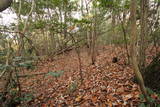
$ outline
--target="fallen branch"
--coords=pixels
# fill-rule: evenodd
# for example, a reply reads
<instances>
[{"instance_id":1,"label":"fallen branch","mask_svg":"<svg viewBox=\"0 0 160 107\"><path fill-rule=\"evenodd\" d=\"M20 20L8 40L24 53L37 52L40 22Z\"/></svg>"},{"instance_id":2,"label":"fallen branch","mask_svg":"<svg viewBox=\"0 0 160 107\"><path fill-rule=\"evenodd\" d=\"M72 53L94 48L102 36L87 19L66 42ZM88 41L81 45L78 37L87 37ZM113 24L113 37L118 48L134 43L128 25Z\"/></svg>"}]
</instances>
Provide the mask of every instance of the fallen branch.
<instances>
[{"instance_id":1,"label":"fallen branch","mask_svg":"<svg viewBox=\"0 0 160 107\"><path fill-rule=\"evenodd\" d=\"M58 55L59 55L68 51L72 51L70 50L78 48L80 47L78 46L75 47L75 45L79 43L85 39L82 39L78 41L72 44L72 45L65 48L61 50L56 51L54 54L55 56Z\"/></svg>"}]
</instances>

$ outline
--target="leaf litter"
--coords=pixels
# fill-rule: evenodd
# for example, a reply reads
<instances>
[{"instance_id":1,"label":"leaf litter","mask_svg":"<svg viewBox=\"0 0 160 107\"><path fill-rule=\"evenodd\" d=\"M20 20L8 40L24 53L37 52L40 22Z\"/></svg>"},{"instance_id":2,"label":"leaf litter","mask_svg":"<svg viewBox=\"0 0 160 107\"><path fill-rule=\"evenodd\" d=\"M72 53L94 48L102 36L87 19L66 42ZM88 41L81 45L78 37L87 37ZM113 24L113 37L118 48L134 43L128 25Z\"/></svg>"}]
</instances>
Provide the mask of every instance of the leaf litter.
<instances>
[{"instance_id":1,"label":"leaf litter","mask_svg":"<svg viewBox=\"0 0 160 107\"><path fill-rule=\"evenodd\" d=\"M124 49L118 47L114 48L111 46L106 46L98 50L99 55L97 57L96 64L91 66L90 62L90 58L88 56L86 51L84 50L81 51L83 82L80 86L79 77L80 79L78 68L78 61L77 56L75 51L70 52L62 55L57 56L53 61L45 61L40 64L44 66L39 66L33 71L25 71L22 73L27 74L42 73L47 73L51 71L64 71L62 75L55 77L56 73L50 73L55 76L45 75L39 75L32 77L25 78L21 78L22 93L33 93L34 97L32 101L25 103L31 107L67 107L67 106L71 107L75 106L86 107L120 107L124 106L128 107L137 106L140 101L139 95L141 93L137 84L133 83L132 79L134 75L133 71L130 66L126 65L126 56L119 53L123 53ZM120 60L116 63L112 63L112 58L117 56ZM154 94L153 97L157 97Z\"/></svg>"}]
</instances>

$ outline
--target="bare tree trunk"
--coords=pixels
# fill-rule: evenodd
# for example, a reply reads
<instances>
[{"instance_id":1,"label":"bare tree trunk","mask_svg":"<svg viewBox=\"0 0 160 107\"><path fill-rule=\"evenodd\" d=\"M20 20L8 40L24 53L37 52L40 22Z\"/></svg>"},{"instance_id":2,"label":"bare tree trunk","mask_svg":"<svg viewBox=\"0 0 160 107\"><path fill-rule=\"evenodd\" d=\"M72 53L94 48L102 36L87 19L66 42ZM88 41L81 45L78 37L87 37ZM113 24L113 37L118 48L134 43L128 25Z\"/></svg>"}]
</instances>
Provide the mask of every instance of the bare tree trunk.
<instances>
[{"instance_id":1,"label":"bare tree trunk","mask_svg":"<svg viewBox=\"0 0 160 107\"><path fill-rule=\"evenodd\" d=\"M97 11L95 7L94 12L95 16L94 17L92 28L92 33L91 37L92 35L91 42L91 58L92 64L95 64L96 58L96 46L97 32L97 21L96 23L97 15Z\"/></svg>"},{"instance_id":2,"label":"bare tree trunk","mask_svg":"<svg viewBox=\"0 0 160 107\"><path fill-rule=\"evenodd\" d=\"M121 20L121 25L123 33L124 43L125 41L125 46L124 46L126 50L127 54L126 52L127 56L127 64L130 64L130 58L129 60L130 57L128 45L127 38L127 33L125 27L125 23L124 25L125 21L125 13L123 13L123 21L120 17L120 14L119 16L120 22Z\"/></svg>"},{"instance_id":3,"label":"bare tree trunk","mask_svg":"<svg viewBox=\"0 0 160 107\"><path fill-rule=\"evenodd\" d=\"M64 35L64 39L66 39L67 35L67 9L68 1L66 0L64 0L63 4L64 14L64 30L63 31ZM64 43L64 45L65 45L65 44Z\"/></svg>"},{"instance_id":4,"label":"bare tree trunk","mask_svg":"<svg viewBox=\"0 0 160 107\"><path fill-rule=\"evenodd\" d=\"M33 11L35 4L34 0L32 0L32 6L30 10L24 23L24 27L22 31L22 33L18 33L19 37L19 45L18 56L23 56L25 54L24 45L24 37L26 30L28 26L28 21ZM19 5L17 17L18 17L18 21L17 30L19 31L18 25L19 26L21 19L21 15L20 17L22 6L22 1L20 0L20 4Z\"/></svg>"},{"instance_id":5,"label":"bare tree trunk","mask_svg":"<svg viewBox=\"0 0 160 107\"><path fill-rule=\"evenodd\" d=\"M136 11L137 5L136 0L131 0L130 16L131 20L131 51L132 65L135 75L139 83L140 87L140 88L142 92L145 97L146 101L149 102L148 97L147 99L147 95L146 88L145 87L143 78L139 69L136 55L137 51L136 53L136 43L137 37L136 18Z\"/></svg>"},{"instance_id":6,"label":"bare tree trunk","mask_svg":"<svg viewBox=\"0 0 160 107\"><path fill-rule=\"evenodd\" d=\"M91 45L91 60L93 65L94 65L96 60L95 57L96 57L95 54L95 35L96 37L95 32L96 32L94 28L92 31L92 37L91 42L92 40ZM93 27L95 26L94 24Z\"/></svg>"},{"instance_id":7,"label":"bare tree trunk","mask_svg":"<svg viewBox=\"0 0 160 107\"><path fill-rule=\"evenodd\" d=\"M116 13L112 12L112 43L110 44L113 44L115 39L116 39L115 28L115 22L116 24L115 19L115 14ZM114 12L114 9L113 10Z\"/></svg>"},{"instance_id":8,"label":"bare tree trunk","mask_svg":"<svg viewBox=\"0 0 160 107\"><path fill-rule=\"evenodd\" d=\"M53 54L55 52L56 48L56 44L55 35L53 31L50 32L51 45L51 54Z\"/></svg>"},{"instance_id":9,"label":"bare tree trunk","mask_svg":"<svg viewBox=\"0 0 160 107\"><path fill-rule=\"evenodd\" d=\"M86 34L87 48L88 46L87 52L89 56L91 53L91 43L92 39L91 41L92 35L92 27L91 29L90 27L86 29ZM87 14L89 14L89 6L86 0L81 0L81 12L83 17L85 15L83 9L85 7L86 13ZM85 6L84 5L85 3Z\"/></svg>"},{"instance_id":10,"label":"bare tree trunk","mask_svg":"<svg viewBox=\"0 0 160 107\"><path fill-rule=\"evenodd\" d=\"M148 17L148 8L149 0L141 0L141 17L140 21L141 27L140 42L141 43L140 46L140 52L139 63L140 71L143 72L144 72L144 71L146 64L146 58L145 55L146 57L145 53L146 47L147 43L146 45L146 39L148 36L148 29L147 25L149 25L147 23L148 19L147 21Z\"/></svg>"},{"instance_id":11,"label":"bare tree trunk","mask_svg":"<svg viewBox=\"0 0 160 107\"><path fill-rule=\"evenodd\" d=\"M81 86L83 82L83 78L82 67L82 62L80 54L80 50L75 38L74 37L71 33L70 35L71 36L73 43L74 41L75 47L75 48L78 59L79 70L80 80Z\"/></svg>"},{"instance_id":12,"label":"bare tree trunk","mask_svg":"<svg viewBox=\"0 0 160 107\"><path fill-rule=\"evenodd\" d=\"M17 52L18 56L20 56L22 55L22 53L24 47L23 42L24 44L23 40L23 36L19 33L17 34L18 36L18 47L19 45L18 50L18 54ZM22 5L22 1L20 0L19 4L17 17L18 19L17 31L19 31L19 25L21 20L21 16L20 16Z\"/></svg>"}]
</instances>

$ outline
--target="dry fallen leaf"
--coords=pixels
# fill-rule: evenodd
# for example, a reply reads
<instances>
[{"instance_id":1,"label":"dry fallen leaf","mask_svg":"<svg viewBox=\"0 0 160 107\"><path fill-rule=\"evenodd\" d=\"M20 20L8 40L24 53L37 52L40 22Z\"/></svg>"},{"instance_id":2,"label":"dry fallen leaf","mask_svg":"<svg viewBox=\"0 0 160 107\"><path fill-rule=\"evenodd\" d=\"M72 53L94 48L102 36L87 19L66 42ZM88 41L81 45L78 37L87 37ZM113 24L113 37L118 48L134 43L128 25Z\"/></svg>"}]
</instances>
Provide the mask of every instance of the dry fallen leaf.
<instances>
[{"instance_id":1,"label":"dry fallen leaf","mask_svg":"<svg viewBox=\"0 0 160 107\"><path fill-rule=\"evenodd\" d=\"M124 101L126 101L132 98L133 96L130 94L126 95L124 95L123 98Z\"/></svg>"},{"instance_id":2,"label":"dry fallen leaf","mask_svg":"<svg viewBox=\"0 0 160 107\"><path fill-rule=\"evenodd\" d=\"M92 96L92 100L91 98L92 102L96 103L97 101L97 96Z\"/></svg>"},{"instance_id":3,"label":"dry fallen leaf","mask_svg":"<svg viewBox=\"0 0 160 107\"><path fill-rule=\"evenodd\" d=\"M124 91L124 87L122 85L121 87L117 89L118 94L119 93L123 93Z\"/></svg>"},{"instance_id":4,"label":"dry fallen leaf","mask_svg":"<svg viewBox=\"0 0 160 107\"><path fill-rule=\"evenodd\" d=\"M74 92L69 94L66 91L69 85L74 81L78 81L79 79L79 74L77 54L74 52L70 52L61 56L57 56L57 59L52 62L47 62L47 61L43 63L44 67L36 67L38 68L34 72L30 72L26 71L24 72L33 74L35 72L43 73L48 71L48 66L53 66L49 68L49 70L58 71L60 70L69 71L59 78L55 81L55 78L47 77L49 78L44 78L40 76L36 76L32 78L32 77L28 79L22 79L26 81L21 81L22 86L22 90L26 91L27 92L34 92L38 93L43 96L36 97L33 103L33 107L34 106L46 101L46 99L49 99L48 103L54 105L52 106L56 106L65 101L67 105L72 106L75 102L77 103L82 102L85 106L83 107L88 106L91 104L95 104L96 106L97 102L102 104L99 104L103 107L103 106L108 105L109 107L113 107L117 104L118 106L115 107L125 107L126 105L139 102L139 95L140 93L138 89L138 85L133 83L129 78L133 77L133 71L129 66L125 65L123 65L124 67L118 64L115 64L111 63L113 55L114 56L118 56L120 55L116 53L121 53L125 51L120 48L115 47L111 46L106 46L106 50L102 51L98 57L97 55L97 59L96 66L90 65L90 59L87 54L87 52L82 52L81 55L82 61L83 79L83 83L81 87L77 87L82 89L84 91L77 90ZM152 95L153 98L156 98L156 95ZM123 59L124 61L124 57L120 57L122 61ZM111 50L115 49L116 51L115 52L111 51ZM67 96L63 98L59 96ZM124 62L120 62L121 65ZM48 106L48 104L44 104L44 105ZM39 82L34 82L38 80Z\"/></svg>"},{"instance_id":5,"label":"dry fallen leaf","mask_svg":"<svg viewBox=\"0 0 160 107\"><path fill-rule=\"evenodd\" d=\"M81 101L83 97L80 95L78 96L77 96L75 100L76 102L80 102Z\"/></svg>"}]
</instances>

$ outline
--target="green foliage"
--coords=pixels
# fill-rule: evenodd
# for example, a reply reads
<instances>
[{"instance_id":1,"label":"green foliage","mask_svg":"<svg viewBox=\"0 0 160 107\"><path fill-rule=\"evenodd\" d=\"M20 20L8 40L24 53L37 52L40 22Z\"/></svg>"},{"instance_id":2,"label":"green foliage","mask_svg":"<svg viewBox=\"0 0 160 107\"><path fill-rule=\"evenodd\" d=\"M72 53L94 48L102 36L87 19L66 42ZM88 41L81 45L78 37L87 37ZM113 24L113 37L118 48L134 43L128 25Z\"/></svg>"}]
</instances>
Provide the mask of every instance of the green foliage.
<instances>
[{"instance_id":1,"label":"green foliage","mask_svg":"<svg viewBox=\"0 0 160 107\"><path fill-rule=\"evenodd\" d=\"M0 93L0 101L3 101L4 100L4 96L3 93Z\"/></svg>"},{"instance_id":2,"label":"green foliage","mask_svg":"<svg viewBox=\"0 0 160 107\"><path fill-rule=\"evenodd\" d=\"M34 99L34 97L32 93L27 93L22 97L19 98L21 99L19 100L28 102Z\"/></svg>"},{"instance_id":3,"label":"green foliage","mask_svg":"<svg viewBox=\"0 0 160 107\"><path fill-rule=\"evenodd\" d=\"M130 0L125 0L124 7L125 9L129 9L130 7Z\"/></svg>"},{"instance_id":4,"label":"green foliage","mask_svg":"<svg viewBox=\"0 0 160 107\"><path fill-rule=\"evenodd\" d=\"M33 94L31 93L27 93L21 96L22 97L18 96L16 96L11 100L14 102L29 102L33 100L34 98Z\"/></svg>"},{"instance_id":5,"label":"green foliage","mask_svg":"<svg viewBox=\"0 0 160 107\"><path fill-rule=\"evenodd\" d=\"M84 24L82 23L86 24L90 24L92 22L90 20L83 18L81 19L71 19L72 22L76 24Z\"/></svg>"},{"instance_id":6,"label":"green foliage","mask_svg":"<svg viewBox=\"0 0 160 107\"><path fill-rule=\"evenodd\" d=\"M68 89L69 93L76 91L76 90L78 87L78 86L76 82L72 82L71 85L70 83Z\"/></svg>"},{"instance_id":7,"label":"green foliage","mask_svg":"<svg viewBox=\"0 0 160 107\"><path fill-rule=\"evenodd\" d=\"M1 63L0 65L0 70L3 70L4 68L4 67Z\"/></svg>"},{"instance_id":8,"label":"green foliage","mask_svg":"<svg viewBox=\"0 0 160 107\"><path fill-rule=\"evenodd\" d=\"M0 51L0 56L3 56L7 54L3 51Z\"/></svg>"},{"instance_id":9,"label":"green foliage","mask_svg":"<svg viewBox=\"0 0 160 107\"><path fill-rule=\"evenodd\" d=\"M149 95L156 93L155 92L149 88L146 88L147 91Z\"/></svg>"},{"instance_id":10,"label":"green foliage","mask_svg":"<svg viewBox=\"0 0 160 107\"><path fill-rule=\"evenodd\" d=\"M18 28L21 32L24 28L24 23L21 21L19 21Z\"/></svg>"},{"instance_id":11,"label":"green foliage","mask_svg":"<svg viewBox=\"0 0 160 107\"><path fill-rule=\"evenodd\" d=\"M47 76L60 77L62 74L63 76L64 71L51 71L45 75L47 75Z\"/></svg>"},{"instance_id":12,"label":"green foliage","mask_svg":"<svg viewBox=\"0 0 160 107\"><path fill-rule=\"evenodd\" d=\"M23 57L21 56L15 57L11 52L10 55L6 55L9 54L10 50L11 49L4 49L0 51L2 53L4 53L0 55L0 59L2 57L4 57L4 61L2 63L1 61L0 67L0 71L5 71L6 74L9 71L11 71L15 73L11 73L14 75L10 77L10 81L7 86L7 96L12 96L12 98L10 99L6 99L12 102L18 102L16 103L23 101L30 101L34 98L33 95L29 94L27 94L23 96L19 96L20 87L18 87L18 77L17 72L21 70L21 69L18 68L25 68L29 69L35 67L33 66L34 60L32 57ZM3 94L1 97L0 95L0 100L4 100L2 99L6 97ZM8 60L8 64L6 64L6 60ZM1 101L3 102L5 101Z\"/></svg>"},{"instance_id":13,"label":"green foliage","mask_svg":"<svg viewBox=\"0 0 160 107\"><path fill-rule=\"evenodd\" d=\"M97 0L100 4L99 5L103 7L112 7L114 3L114 1L112 0Z\"/></svg>"},{"instance_id":14,"label":"green foliage","mask_svg":"<svg viewBox=\"0 0 160 107\"><path fill-rule=\"evenodd\" d=\"M0 70L2 70L6 69L7 70L12 68L12 66L8 65L0 64Z\"/></svg>"},{"instance_id":15,"label":"green foliage","mask_svg":"<svg viewBox=\"0 0 160 107\"><path fill-rule=\"evenodd\" d=\"M140 100L144 100L144 95L142 94L139 95L140 99Z\"/></svg>"},{"instance_id":16,"label":"green foliage","mask_svg":"<svg viewBox=\"0 0 160 107\"><path fill-rule=\"evenodd\" d=\"M39 20L35 22L34 25L33 25L35 29L41 29L45 28L46 23L47 24L45 20Z\"/></svg>"},{"instance_id":17,"label":"green foliage","mask_svg":"<svg viewBox=\"0 0 160 107\"><path fill-rule=\"evenodd\" d=\"M146 107L144 103L142 103L138 106L141 107Z\"/></svg>"},{"instance_id":18,"label":"green foliage","mask_svg":"<svg viewBox=\"0 0 160 107\"><path fill-rule=\"evenodd\" d=\"M160 0L153 0L158 3L160 2Z\"/></svg>"},{"instance_id":19,"label":"green foliage","mask_svg":"<svg viewBox=\"0 0 160 107\"><path fill-rule=\"evenodd\" d=\"M146 88L147 92L149 96L147 96L149 101L152 105L153 107L160 107L160 106L159 102L158 104L155 98L154 100L152 97L149 97L153 94L155 94L155 92L149 88ZM151 105L146 103L141 103L140 102L139 107L150 107ZM142 94L140 95L139 96L141 101L143 102L144 100L145 99L143 94Z\"/></svg>"},{"instance_id":20,"label":"green foliage","mask_svg":"<svg viewBox=\"0 0 160 107\"><path fill-rule=\"evenodd\" d=\"M24 16L28 14L31 8L31 2L30 2L26 0L21 0L21 8L22 6L20 13L20 14ZM18 13L20 2L14 2L14 4L12 6L16 12L17 13Z\"/></svg>"},{"instance_id":21,"label":"green foliage","mask_svg":"<svg viewBox=\"0 0 160 107\"><path fill-rule=\"evenodd\" d=\"M160 28L159 26L158 28L159 24L156 25L157 28L156 28L151 37L150 40L152 42L160 43L160 34L159 36L160 32Z\"/></svg>"},{"instance_id":22,"label":"green foliage","mask_svg":"<svg viewBox=\"0 0 160 107\"><path fill-rule=\"evenodd\" d=\"M51 3L55 5L53 6L61 6L63 2L63 0L51 0Z\"/></svg>"},{"instance_id":23,"label":"green foliage","mask_svg":"<svg viewBox=\"0 0 160 107\"><path fill-rule=\"evenodd\" d=\"M23 57L21 56L17 56L19 57L15 57L13 60L14 62L18 62L23 60Z\"/></svg>"},{"instance_id":24,"label":"green foliage","mask_svg":"<svg viewBox=\"0 0 160 107\"><path fill-rule=\"evenodd\" d=\"M16 96L19 90L17 90L19 89L14 87L13 89L9 90L10 95L15 96Z\"/></svg>"},{"instance_id":25,"label":"green foliage","mask_svg":"<svg viewBox=\"0 0 160 107\"><path fill-rule=\"evenodd\" d=\"M19 67L29 69L34 69L34 64L35 60L34 62L35 58L31 57L25 57L19 56L21 57L15 57L13 60L13 66L15 67Z\"/></svg>"},{"instance_id":26,"label":"green foliage","mask_svg":"<svg viewBox=\"0 0 160 107\"><path fill-rule=\"evenodd\" d=\"M23 67L28 69L33 68L32 63L35 61L33 61L27 60L29 61L22 62L18 64L19 67Z\"/></svg>"}]
</instances>

